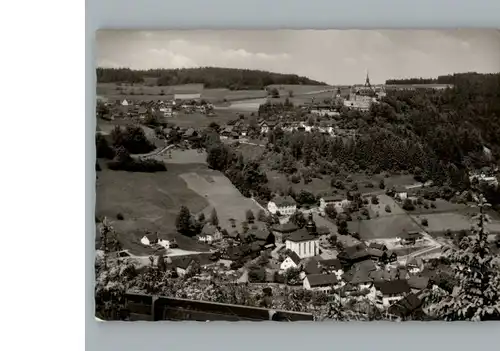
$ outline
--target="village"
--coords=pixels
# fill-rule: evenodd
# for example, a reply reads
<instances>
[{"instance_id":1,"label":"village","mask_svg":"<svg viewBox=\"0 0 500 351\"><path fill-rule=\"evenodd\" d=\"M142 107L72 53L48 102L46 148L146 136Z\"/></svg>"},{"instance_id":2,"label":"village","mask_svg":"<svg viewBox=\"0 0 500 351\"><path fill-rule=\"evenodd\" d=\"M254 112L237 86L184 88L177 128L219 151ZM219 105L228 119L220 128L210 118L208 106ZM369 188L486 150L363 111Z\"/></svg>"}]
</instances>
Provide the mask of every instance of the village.
<instances>
[{"instance_id":1,"label":"village","mask_svg":"<svg viewBox=\"0 0 500 351\"><path fill-rule=\"evenodd\" d=\"M418 182L410 176L391 176L365 177L358 182L336 185L333 180L327 187L334 190L313 193L301 189L301 195L312 196L312 200L298 202L287 187L273 189L267 201L260 196L244 196L224 177L203 166L207 153L204 145L208 132L217 137L222 144L235 149L250 148L252 153L261 153L270 148L270 137L276 130L281 133L321 135L326 138L357 139L360 129L349 125L349 115L367 111L386 95L386 90L414 90L422 87L394 86L371 86L368 74L364 85L311 90L297 103L300 94L287 87L267 88L267 97L242 108L244 102L229 101L196 90L188 91L183 87L176 93L158 100L140 99L133 97L112 100L104 98L97 109L98 134L112 142L113 128L131 125L140 126L154 146L150 152L131 156L141 160L152 159L165 163L170 174L172 169L196 164L197 170L182 169L178 176L207 203L201 206L180 203L170 211L177 224L177 234L172 225L133 232L133 251L125 246L113 254L120 260L133 260L142 269L160 269L169 274L170 279L182 281L185 286L176 296L195 300L206 282L242 285L257 299L256 305L270 309L277 303L265 299L267 288L301 290L324 296L340 296L342 301L356 301L369 304L381 313L401 318L423 314L423 296L435 289L443 289L452 294L454 277L442 254L444 248L458 244L462 238L471 235L472 218L477 212L467 192L442 198L439 188L430 181ZM497 186L498 169L486 168L469 175L470 181ZM499 245L500 222L497 215L490 225L492 246ZM108 224L98 223L98 228L111 225L119 233L123 218ZM187 223L186 235L181 235L179 224L182 220ZM425 89L446 89L450 86L436 85ZM191 290L189 283L199 286Z\"/></svg>"}]
</instances>

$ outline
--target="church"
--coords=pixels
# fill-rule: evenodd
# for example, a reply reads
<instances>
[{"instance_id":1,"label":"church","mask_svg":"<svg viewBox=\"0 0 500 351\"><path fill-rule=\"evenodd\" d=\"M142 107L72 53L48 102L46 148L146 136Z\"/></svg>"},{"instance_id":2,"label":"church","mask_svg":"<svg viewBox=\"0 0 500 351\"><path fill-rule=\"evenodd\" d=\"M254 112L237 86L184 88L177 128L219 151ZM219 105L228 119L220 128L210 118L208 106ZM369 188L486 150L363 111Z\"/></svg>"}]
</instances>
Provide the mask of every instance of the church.
<instances>
[{"instance_id":1,"label":"church","mask_svg":"<svg viewBox=\"0 0 500 351\"><path fill-rule=\"evenodd\" d=\"M290 250L296 253L301 259L315 256L320 254L319 245L319 235L317 230L316 225L313 219L312 214L310 214L308 222L305 227L291 233L287 237L285 243L285 247Z\"/></svg>"}]
</instances>

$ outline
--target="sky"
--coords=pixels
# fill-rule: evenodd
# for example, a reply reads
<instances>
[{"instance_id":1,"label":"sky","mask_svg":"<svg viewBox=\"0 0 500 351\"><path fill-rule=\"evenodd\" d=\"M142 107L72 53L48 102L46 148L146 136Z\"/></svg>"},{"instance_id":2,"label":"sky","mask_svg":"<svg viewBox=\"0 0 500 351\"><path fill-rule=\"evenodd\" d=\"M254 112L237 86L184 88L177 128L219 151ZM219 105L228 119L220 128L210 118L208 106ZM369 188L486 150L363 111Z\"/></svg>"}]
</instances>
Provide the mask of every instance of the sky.
<instances>
[{"instance_id":1,"label":"sky","mask_svg":"<svg viewBox=\"0 0 500 351\"><path fill-rule=\"evenodd\" d=\"M464 72L493 73L500 72L500 30L467 29L463 30L268 30L264 31L220 30L131 31L127 30L103 30L96 33L97 67L127 67L133 69L211 67L221 67L265 70L280 73L291 73L332 84L363 84L368 71L372 83L383 83L390 78L433 77L440 75Z\"/></svg>"}]
</instances>

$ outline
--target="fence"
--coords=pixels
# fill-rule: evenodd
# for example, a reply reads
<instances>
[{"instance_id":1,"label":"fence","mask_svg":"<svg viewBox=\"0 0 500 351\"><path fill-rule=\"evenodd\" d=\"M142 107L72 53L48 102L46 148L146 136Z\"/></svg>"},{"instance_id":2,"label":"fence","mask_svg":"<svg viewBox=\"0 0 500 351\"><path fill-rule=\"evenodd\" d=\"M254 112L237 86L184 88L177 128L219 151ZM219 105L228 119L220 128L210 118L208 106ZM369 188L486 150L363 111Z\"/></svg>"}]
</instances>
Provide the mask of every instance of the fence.
<instances>
[{"instance_id":1,"label":"fence","mask_svg":"<svg viewBox=\"0 0 500 351\"><path fill-rule=\"evenodd\" d=\"M183 321L187 320L200 321L262 321L266 320L271 321L314 321L313 314L288 311L275 311L270 309L237 305L182 299L155 296L138 294L126 294L126 302L130 320L158 321L163 320Z\"/></svg>"}]
</instances>

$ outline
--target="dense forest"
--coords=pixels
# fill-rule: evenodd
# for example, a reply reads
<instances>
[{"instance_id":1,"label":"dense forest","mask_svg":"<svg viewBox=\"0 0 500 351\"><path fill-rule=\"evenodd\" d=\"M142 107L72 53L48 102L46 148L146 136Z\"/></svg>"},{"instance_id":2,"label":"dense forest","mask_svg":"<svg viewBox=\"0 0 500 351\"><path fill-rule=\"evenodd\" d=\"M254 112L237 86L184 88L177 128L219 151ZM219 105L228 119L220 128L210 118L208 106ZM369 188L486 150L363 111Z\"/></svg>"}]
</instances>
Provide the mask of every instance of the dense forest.
<instances>
[{"instance_id":1,"label":"dense forest","mask_svg":"<svg viewBox=\"0 0 500 351\"><path fill-rule=\"evenodd\" d=\"M469 73L459 73L451 75L447 75L439 76L436 78L418 78L396 79L392 79L386 80L385 84L390 85L394 85L417 84L454 84L456 79L461 79L465 76L480 75L475 72Z\"/></svg>"},{"instance_id":2,"label":"dense forest","mask_svg":"<svg viewBox=\"0 0 500 351\"><path fill-rule=\"evenodd\" d=\"M98 83L142 83L149 78L157 78L156 84L162 86L197 83L202 83L207 88L228 88L233 90L256 89L264 89L267 85L278 84L326 85L326 83L320 82L296 75L292 74L282 74L256 70L208 67L200 68L172 69L133 70L126 68L97 68L96 72Z\"/></svg>"}]
</instances>

